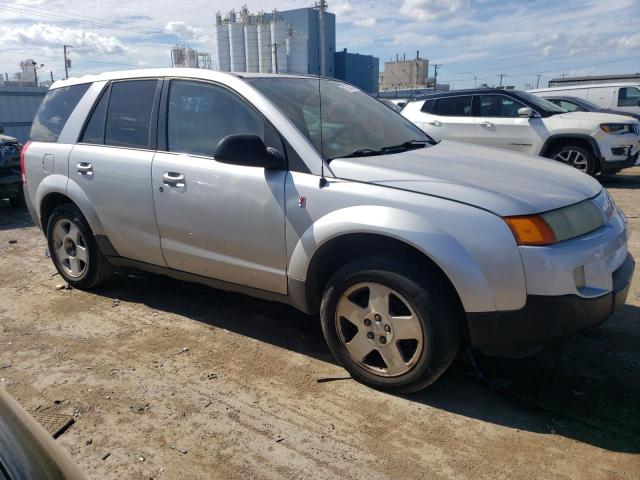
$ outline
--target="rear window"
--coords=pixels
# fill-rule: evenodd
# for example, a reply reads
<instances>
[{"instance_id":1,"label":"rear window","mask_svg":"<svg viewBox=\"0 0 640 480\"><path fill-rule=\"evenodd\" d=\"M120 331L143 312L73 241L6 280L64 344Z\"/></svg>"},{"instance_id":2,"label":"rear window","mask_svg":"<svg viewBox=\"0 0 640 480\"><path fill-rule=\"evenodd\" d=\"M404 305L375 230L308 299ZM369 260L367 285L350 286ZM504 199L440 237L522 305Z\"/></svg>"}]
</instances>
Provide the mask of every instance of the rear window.
<instances>
[{"instance_id":1,"label":"rear window","mask_svg":"<svg viewBox=\"0 0 640 480\"><path fill-rule=\"evenodd\" d=\"M148 148L151 118L157 80L132 80L115 82L111 86L108 109L106 118L105 139L105 144L115 146L138 148Z\"/></svg>"},{"instance_id":2,"label":"rear window","mask_svg":"<svg viewBox=\"0 0 640 480\"><path fill-rule=\"evenodd\" d=\"M449 97L439 98L436 104L436 114L443 116L470 116L472 107L472 96L460 96L458 97Z\"/></svg>"},{"instance_id":3,"label":"rear window","mask_svg":"<svg viewBox=\"0 0 640 480\"><path fill-rule=\"evenodd\" d=\"M60 88L49 91L43 100L37 112L31 129L30 138L33 141L46 142L56 142L69 117L91 84L83 84Z\"/></svg>"}]
</instances>

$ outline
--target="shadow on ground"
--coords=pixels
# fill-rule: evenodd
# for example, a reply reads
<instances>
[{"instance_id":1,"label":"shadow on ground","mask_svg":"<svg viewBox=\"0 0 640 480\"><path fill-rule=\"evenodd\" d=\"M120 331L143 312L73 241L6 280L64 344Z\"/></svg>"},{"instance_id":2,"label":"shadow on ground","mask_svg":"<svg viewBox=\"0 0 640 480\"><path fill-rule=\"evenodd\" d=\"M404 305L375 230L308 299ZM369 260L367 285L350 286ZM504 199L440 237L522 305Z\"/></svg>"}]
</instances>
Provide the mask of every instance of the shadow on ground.
<instances>
[{"instance_id":1,"label":"shadow on ground","mask_svg":"<svg viewBox=\"0 0 640 480\"><path fill-rule=\"evenodd\" d=\"M637 408L640 395L640 308L628 304L624 309L603 326L585 335L546 349L527 359L507 360L478 357L478 365L485 378L477 379L469 361L461 354L443 378L426 391L402 397L407 401L420 403L468 417L523 430L541 433L553 433L613 451L640 453L640 413ZM151 308L179 315L325 361L335 363L324 342L319 321L284 305L266 302L197 285L135 271L123 270L107 285L94 292L100 295L146 305ZM513 407L505 409L505 401Z\"/></svg>"},{"instance_id":2,"label":"shadow on ground","mask_svg":"<svg viewBox=\"0 0 640 480\"><path fill-rule=\"evenodd\" d=\"M610 176L603 177L599 180L601 184L608 189L610 188L625 189L631 190L640 189L640 175L624 174L617 174Z\"/></svg>"}]
</instances>

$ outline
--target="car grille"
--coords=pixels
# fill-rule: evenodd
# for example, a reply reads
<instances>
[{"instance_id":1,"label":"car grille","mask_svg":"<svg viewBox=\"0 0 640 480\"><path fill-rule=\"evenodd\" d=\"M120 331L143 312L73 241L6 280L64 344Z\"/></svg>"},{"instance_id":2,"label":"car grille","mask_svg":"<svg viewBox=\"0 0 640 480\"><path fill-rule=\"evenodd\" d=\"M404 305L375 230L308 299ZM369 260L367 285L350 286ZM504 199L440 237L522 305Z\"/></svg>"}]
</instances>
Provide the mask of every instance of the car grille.
<instances>
[{"instance_id":1,"label":"car grille","mask_svg":"<svg viewBox=\"0 0 640 480\"><path fill-rule=\"evenodd\" d=\"M7 144L3 145L0 145L0 150L3 154L8 155L18 155L20 152L17 144Z\"/></svg>"}]
</instances>

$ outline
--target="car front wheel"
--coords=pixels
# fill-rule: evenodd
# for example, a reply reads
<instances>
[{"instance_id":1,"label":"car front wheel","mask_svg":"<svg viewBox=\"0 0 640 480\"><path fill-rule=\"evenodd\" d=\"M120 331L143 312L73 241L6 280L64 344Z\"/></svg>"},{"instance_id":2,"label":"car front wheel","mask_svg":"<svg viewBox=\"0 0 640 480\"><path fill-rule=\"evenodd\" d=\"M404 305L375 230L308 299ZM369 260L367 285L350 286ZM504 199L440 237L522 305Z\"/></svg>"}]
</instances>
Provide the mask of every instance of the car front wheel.
<instances>
[{"instance_id":1,"label":"car front wheel","mask_svg":"<svg viewBox=\"0 0 640 480\"><path fill-rule=\"evenodd\" d=\"M577 169L589 175L594 175L596 171L596 160L593 154L583 147L571 145L565 145L553 151L549 158L560 161Z\"/></svg>"},{"instance_id":2,"label":"car front wheel","mask_svg":"<svg viewBox=\"0 0 640 480\"><path fill-rule=\"evenodd\" d=\"M378 389L402 393L412 392L425 388L436 380L451 363L457 350L459 338L459 313L454 296L439 277L409 266L409 262L385 256L378 256L352 262L338 271L329 282L323 296L321 307L321 318L324 335L330 349L336 358L356 380Z\"/></svg>"}]
</instances>

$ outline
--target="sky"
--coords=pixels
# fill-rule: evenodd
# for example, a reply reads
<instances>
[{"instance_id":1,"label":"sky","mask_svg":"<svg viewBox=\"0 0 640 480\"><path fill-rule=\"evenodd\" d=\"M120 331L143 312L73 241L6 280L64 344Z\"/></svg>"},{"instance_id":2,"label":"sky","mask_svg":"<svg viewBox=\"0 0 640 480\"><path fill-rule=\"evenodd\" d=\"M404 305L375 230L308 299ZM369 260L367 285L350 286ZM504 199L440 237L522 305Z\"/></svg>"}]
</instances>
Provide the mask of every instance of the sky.
<instances>
[{"instance_id":1,"label":"sky","mask_svg":"<svg viewBox=\"0 0 640 480\"><path fill-rule=\"evenodd\" d=\"M417 50L433 64L440 64L438 80L455 88L467 88L482 84L497 85L503 73L503 83L521 88L545 86L549 79L561 76L640 72L640 0L328 0L330 12L336 15L336 48L380 57L380 66L397 55L414 58ZM31 58L44 65L39 72L40 78L48 77L52 71L55 79L64 77L63 44L72 45L70 75L75 76L112 70L170 66L170 47L177 44L187 45L202 51L213 51L212 28L216 11L226 12L245 3L250 11L312 7L313 0L240 1L236 4L227 0L138 0L127 2L111 0L0 0L0 74L17 72L20 60Z\"/></svg>"}]
</instances>

